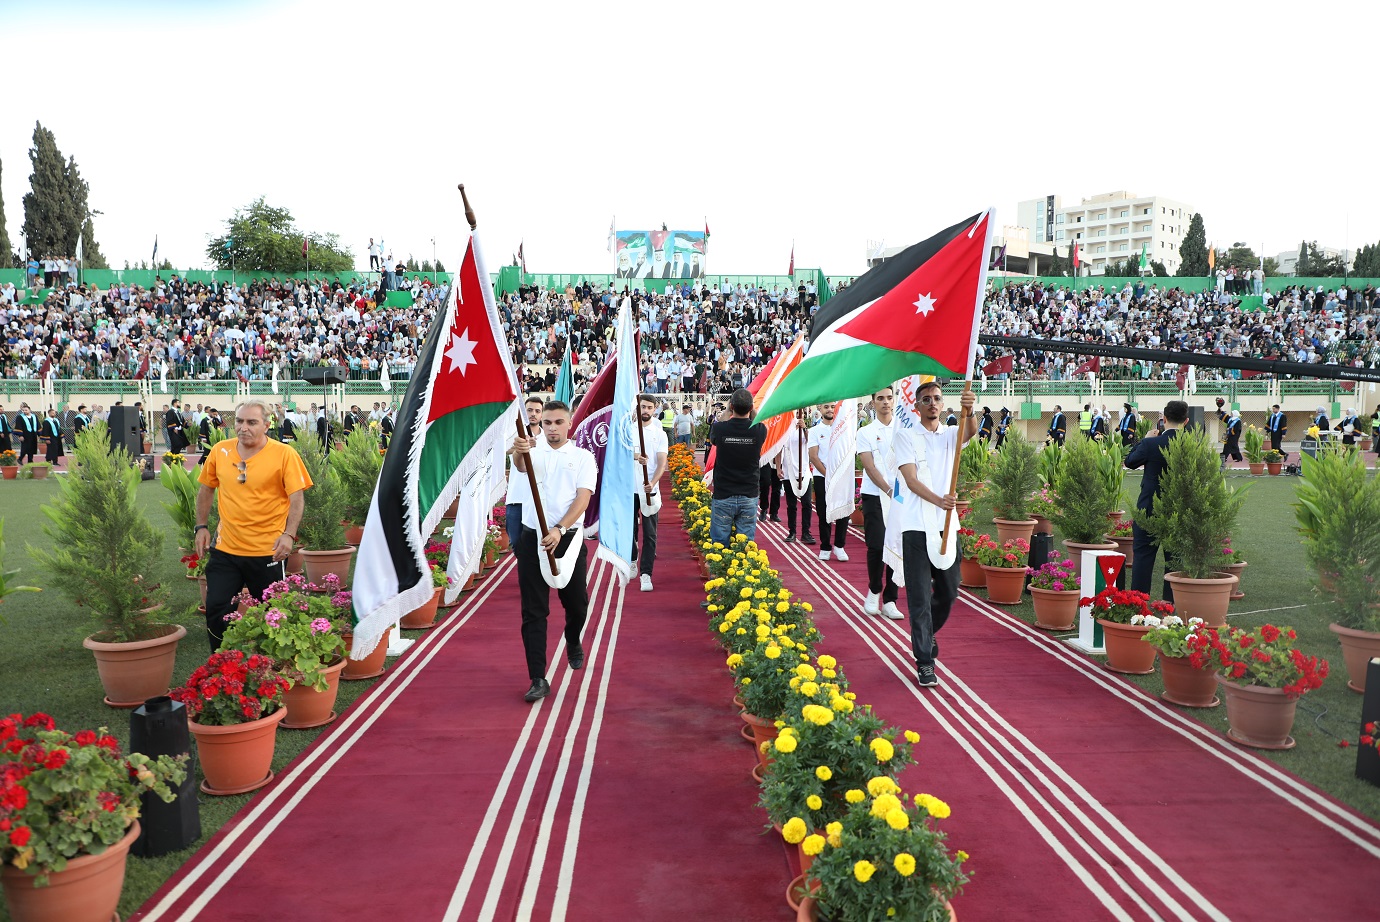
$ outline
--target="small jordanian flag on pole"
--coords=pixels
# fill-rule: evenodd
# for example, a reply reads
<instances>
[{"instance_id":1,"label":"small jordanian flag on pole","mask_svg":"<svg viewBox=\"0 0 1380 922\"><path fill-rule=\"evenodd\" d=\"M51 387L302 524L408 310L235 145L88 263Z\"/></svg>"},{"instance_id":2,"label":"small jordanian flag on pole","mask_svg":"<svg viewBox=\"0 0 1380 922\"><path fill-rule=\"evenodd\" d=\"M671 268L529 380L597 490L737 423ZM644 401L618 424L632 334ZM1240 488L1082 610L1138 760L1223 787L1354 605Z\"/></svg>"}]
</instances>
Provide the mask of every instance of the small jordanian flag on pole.
<instances>
[{"instance_id":1,"label":"small jordanian flag on pole","mask_svg":"<svg viewBox=\"0 0 1380 922\"><path fill-rule=\"evenodd\" d=\"M959 223L877 265L821 307L812 322L809 346L804 358L757 411L759 420L806 406L862 396L916 373L945 377L969 377L972 372L990 248L991 210Z\"/></svg>"},{"instance_id":2,"label":"small jordanian flag on pole","mask_svg":"<svg viewBox=\"0 0 1380 922\"><path fill-rule=\"evenodd\" d=\"M490 451L515 424L511 410L517 397L515 372L502 330L477 235L472 230L453 291L432 324L396 418L395 429L375 491L359 550L353 580L355 659L366 657L393 623L425 602L434 591L423 547L464 485L490 462ZM465 491L462 504L489 498L475 499L473 491Z\"/></svg>"}]
</instances>

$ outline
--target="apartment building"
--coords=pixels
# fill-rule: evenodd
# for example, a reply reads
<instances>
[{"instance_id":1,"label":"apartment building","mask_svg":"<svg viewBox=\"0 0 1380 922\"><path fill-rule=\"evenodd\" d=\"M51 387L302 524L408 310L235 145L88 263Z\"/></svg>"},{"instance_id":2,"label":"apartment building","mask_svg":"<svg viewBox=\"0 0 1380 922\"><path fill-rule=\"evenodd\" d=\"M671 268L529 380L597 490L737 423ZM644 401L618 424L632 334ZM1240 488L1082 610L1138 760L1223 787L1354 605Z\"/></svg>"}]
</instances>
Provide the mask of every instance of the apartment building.
<instances>
[{"instance_id":1,"label":"apartment building","mask_svg":"<svg viewBox=\"0 0 1380 922\"><path fill-rule=\"evenodd\" d=\"M1093 275L1103 274L1109 262L1119 262L1147 250L1151 260L1161 261L1172 275L1179 267L1179 250L1194 211L1187 203L1156 195L1140 196L1124 190L1105 193L1082 199L1077 205L1064 205L1060 196L1053 195L1019 202L1017 208L1017 224L1028 229L1030 243L1052 245L1064 257L1074 240L1081 244L1082 261Z\"/></svg>"}]
</instances>

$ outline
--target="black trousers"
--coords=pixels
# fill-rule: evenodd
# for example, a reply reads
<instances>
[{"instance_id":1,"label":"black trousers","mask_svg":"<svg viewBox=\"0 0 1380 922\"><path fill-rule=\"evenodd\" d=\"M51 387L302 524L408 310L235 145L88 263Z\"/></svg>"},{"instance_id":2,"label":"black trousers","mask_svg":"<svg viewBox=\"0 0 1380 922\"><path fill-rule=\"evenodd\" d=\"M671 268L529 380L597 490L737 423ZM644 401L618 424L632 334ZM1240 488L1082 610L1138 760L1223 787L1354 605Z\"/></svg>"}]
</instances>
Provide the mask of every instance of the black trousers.
<instances>
[{"instance_id":1,"label":"black trousers","mask_svg":"<svg viewBox=\"0 0 1380 922\"><path fill-rule=\"evenodd\" d=\"M639 563L638 574L651 576L656 558L659 512L650 516L640 514L638 498L634 497L633 502L634 539L633 544L633 559Z\"/></svg>"},{"instance_id":2,"label":"black trousers","mask_svg":"<svg viewBox=\"0 0 1380 922\"><path fill-rule=\"evenodd\" d=\"M30 462L34 461L37 450L38 434L34 433L23 432L21 436L21 446L19 450L19 461L22 465L26 460Z\"/></svg>"},{"instance_id":3,"label":"black trousers","mask_svg":"<svg viewBox=\"0 0 1380 922\"><path fill-rule=\"evenodd\" d=\"M813 482L816 515L819 523L820 552L829 551L836 547L845 547L848 521L847 517L831 523L827 519L827 502L824 476L814 475Z\"/></svg>"},{"instance_id":4,"label":"black trousers","mask_svg":"<svg viewBox=\"0 0 1380 922\"><path fill-rule=\"evenodd\" d=\"M773 465L769 464L759 468L759 509L762 514L775 516L779 514L782 487L782 483Z\"/></svg>"},{"instance_id":5,"label":"black trousers","mask_svg":"<svg viewBox=\"0 0 1380 922\"><path fill-rule=\"evenodd\" d=\"M879 496L865 494L860 498L864 517L864 535L868 576L868 588L870 593L882 595L882 603L895 602L898 597L898 588L894 582L892 568L883 562L883 550L885 535L885 523Z\"/></svg>"},{"instance_id":6,"label":"black trousers","mask_svg":"<svg viewBox=\"0 0 1380 922\"><path fill-rule=\"evenodd\" d=\"M262 557L235 556L212 547L206 567L207 592L205 617L211 651L216 652L221 644L225 627L225 617L235 610L239 593L246 588L257 600L269 585L286 578L285 561L274 561L271 555Z\"/></svg>"},{"instance_id":7,"label":"black trousers","mask_svg":"<svg viewBox=\"0 0 1380 922\"><path fill-rule=\"evenodd\" d=\"M1242 454L1239 445L1239 440L1235 439L1228 439L1224 444L1221 455L1224 461L1229 457L1233 460L1239 462L1243 460Z\"/></svg>"},{"instance_id":8,"label":"black trousers","mask_svg":"<svg viewBox=\"0 0 1380 922\"><path fill-rule=\"evenodd\" d=\"M550 611L549 598L550 588L541 575L538 543L535 530L524 526L516 546L517 563L521 601L521 631L529 679L545 678L547 665L547 622ZM587 548L582 546L574 564L575 570L566 586L557 591L565 612L565 638L568 645L578 645L587 616L588 603L586 581Z\"/></svg>"},{"instance_id":9,"label":"black trousers","mask_svg":"<svg viewBox=\"0 0 1380 922\"><path fill-rule=\"evenodd\" d=\"M811 526L813 478L807 478L805 491L802 496L797 497L794 490L789 482L783 483L783 492L786 499L788 532L796 535L797 505L800 509L801 534L809 534Z\"/></svg>"},{"instance_id":10,"label":"black trousers","mask_svg":"<svg viewBox=\"0 0 1380 922\"><path fill-rule=\"evenodd\" d=\"M1270 448L1273 450L1282 452L1282 444L1283 434L1278 432L1270 432Z\"/></svg>"},{"instance_id":11,"label":"black trousers","mask_svg":"<svg viewBox=\"0 0 1380 922\"><path fill-rule=\"evenodd\" d=\"M902 548L913 653L917 666L932 665L938 657L937 633L947 621L958 594L959 578L959 561L956 555L954 564L946 569L940 569L930 561L925 532L907 531L902 536Z\"/></svg>"},{"instance_id":12,"label":"black trousers","mask_svg":"<svg viewBox=\"0 0 1380 922\"><path fill-rule=\"evenodd\" d=\"M1152 536L1133 521L1132 525L1133 545L1133 559L1131 579L1131 589L1150 595L1153 572L1160 549ZM1165 580L1162 585L1162 597L1165 601L1173 602L1173 592L1170 584ZM1174 572L1177 568L1177 561L1166 552L1165 557L1165 572Z\"/></svg>"}]
</instances>

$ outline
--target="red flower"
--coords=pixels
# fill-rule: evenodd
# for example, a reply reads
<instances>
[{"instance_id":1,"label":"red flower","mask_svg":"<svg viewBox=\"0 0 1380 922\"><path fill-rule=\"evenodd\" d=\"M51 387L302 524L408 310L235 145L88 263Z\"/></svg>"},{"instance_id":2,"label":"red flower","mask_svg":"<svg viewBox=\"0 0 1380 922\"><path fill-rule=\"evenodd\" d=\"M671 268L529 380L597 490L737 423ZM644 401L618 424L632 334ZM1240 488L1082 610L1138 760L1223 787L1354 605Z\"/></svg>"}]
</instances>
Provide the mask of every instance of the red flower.
<instances>
[{"instance_id":1,"label":"red flower","mask_svg":"<svg viewBox=\"0 0 1380 922\"><path fill-rule=\"evenodd\" d=\"M23 721L23 726L27 728L39 728L45 730L51 731L55 729L55 722L49 715L42 713L36 713L31 715Z\"/></svg>"},{"instance_id":2,"label":"red flower","mask_svg":"<svg viewBox=\"0 0 1380 922\"><path fill-rule=\"evenodd\" d=\"M10 832L9 839L11 845L15 847L22 848L26 846L30 840L31 834L31 830L27 827L19 827Z\"/></svg>"},{"instance_id":3,"label":"red flower","mask_svg":"<svg viewBox=\"0 0 1380 922\"><path fill-rule=\"evenodd\" d=\"M1255 642L1251 634L1243 633L1238 636L1237 641L1241 649L1245 649L1251 646Z\"/></svg>"},{"instance_id":4,"label":"red flower","mask_svg":"<svg viewBox=\"0 0 1380 922\"><path fill-rule=\"evenodd\" d=\"M116 753L119 753L119 744L117 739L112 736L107 735L102 737L97 741L97 745Z\"/></svg>"},{"instance_id":5,"label":"red flower","mask_svg":"<svg viewBox=\"0 0 1380 922\"><path fill-rule=\"evenodd\" d=\"M1338 744L1340 748L1349 748L1350 744L1349 740L1342 739L1344 740L1340 740Z\"/></svg>"},{"instance_id":6,"label":"red flower","mask_svg":"<svg viewBox=\"0 0 1380 922\"><path fill-rule=\"evenodd\" d=\"M62 749L58 749L51 752L45 762L44 767L49 770L54 771L62 768L68 760L68 754L66 750Z\"/></svg>"},{"instance_id":7,"label":"red flower","mask_svg":"<svg viewBox=\"0 0 1380 922\"><path fill-rule=\"evenodd\" d=\"M1266 643L1273 643L1278 639L1281 633L1278 628L1270 624L1266 624L1259 629L1261 637Z\"/></svg>"},{"instance_id":8,"label":"red flower","mask_svg":"<svg viewBox=\"0 0 1380 922\"><path fill-rule=\"evenodd\" d=\"M97 740L97 736L93 730L83 730L74 735L74 740L76 745L84 747L94 745Z\"/></svg>"}]
</instances>

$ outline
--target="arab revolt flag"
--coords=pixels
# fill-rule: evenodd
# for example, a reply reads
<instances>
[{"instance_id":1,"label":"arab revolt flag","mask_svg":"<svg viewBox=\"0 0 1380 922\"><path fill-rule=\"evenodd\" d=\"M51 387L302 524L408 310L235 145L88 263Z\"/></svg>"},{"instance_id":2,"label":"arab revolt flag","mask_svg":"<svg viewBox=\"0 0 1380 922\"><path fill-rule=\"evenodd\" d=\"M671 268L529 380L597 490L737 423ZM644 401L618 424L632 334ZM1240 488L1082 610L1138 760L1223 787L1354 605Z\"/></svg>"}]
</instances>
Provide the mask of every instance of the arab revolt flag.
<instances>
[{"instance_id":1,"label":"arab revolt flag","mask_svg":"<svg viewBox=\"0 0 1380 922\"><path fill-rule=\"evenodd\" d=\"M353 659L366 656L395 621L430 598L434 588L423 548L450 505L474 476L491 463L491 450L516 423L511 411L517 396L514 368L502 330L477 236L472 232L453 290L431 326L396 419L395 431L377 484L358 553L353 582L354 634ZM471 514L465 505L488 500L487 490L465 490L458 519Z\"/></svg>"},{"instance_id":2,"label":"arab revolt flag","mask_svg":"<svg viewBox=\"0 0 1380 922\"><path fill-rule=\"evenodd\" d=\"M990 244L991 210L957 224L879 264L821 307L813 319L808 350L800 363L758 410L761 418L808 406L864 396L915 373L942 377L965 377L972 373Z\"/></svg>"}]
</instances>

